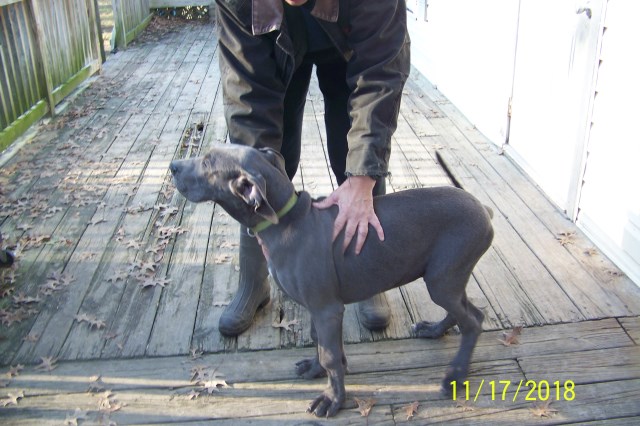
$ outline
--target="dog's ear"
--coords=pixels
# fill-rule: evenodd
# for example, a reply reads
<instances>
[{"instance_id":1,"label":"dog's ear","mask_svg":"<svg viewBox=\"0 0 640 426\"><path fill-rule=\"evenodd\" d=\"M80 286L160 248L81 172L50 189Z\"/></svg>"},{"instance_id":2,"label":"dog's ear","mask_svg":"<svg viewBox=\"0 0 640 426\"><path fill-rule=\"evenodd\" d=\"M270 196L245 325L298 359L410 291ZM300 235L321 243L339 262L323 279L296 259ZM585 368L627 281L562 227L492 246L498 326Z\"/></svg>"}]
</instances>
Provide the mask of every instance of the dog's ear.
<instances>
[{"instance_id":1,"label":"dog's ear","mask_svg":"<svg viewBox=\"0 0 640 426\"><path fill-rule=\"evenodd\" d=\"M277 151L271 148L259 148L259 150L264 156L273 165L279 170L287 177L287 173L285 167L285 162L283 156Z\"/></svg>"},{"instance_id":2,"label":"dog's ear","mask_svg":"<svg viewBox=\"0 0 640 426\"><path fill-rule=\"evenodd\" d=\"M277 224L279 220L276 213L270 205L266 197L266 184L263 176L255 176L243 173L238 177L230 182L230 188L233 194L241 199L248 205L253 207L256 213L273 224Z\"/></svg>"}]
</instances>

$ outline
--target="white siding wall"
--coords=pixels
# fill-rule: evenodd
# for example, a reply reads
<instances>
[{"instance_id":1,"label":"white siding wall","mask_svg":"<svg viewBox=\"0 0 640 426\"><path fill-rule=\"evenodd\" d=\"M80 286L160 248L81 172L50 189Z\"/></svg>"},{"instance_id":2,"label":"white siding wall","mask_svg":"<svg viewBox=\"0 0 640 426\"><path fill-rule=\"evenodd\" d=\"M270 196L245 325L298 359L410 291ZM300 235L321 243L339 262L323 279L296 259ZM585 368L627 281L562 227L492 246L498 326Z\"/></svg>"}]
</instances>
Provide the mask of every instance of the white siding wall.
<instances>
[{"instance_id":1,"label":"white siding wall","mask_svg":"<svg viewBox=\"0 0 640 426\"><path fill-rule=\"evenodd\" d=\"M550 167L556 169L572 162L567 173L560 173L567 197L556 197L560 206L593 240L630 278L640 285L640 140L636 124L640 117L640 58L637 53L640 29L636 22L640 14L640 0L557 0L553 1L517 0L428 0L429 7L425 8L425 0L408 0L410 29L412 40L412 63L433 83L495 144L502 146L509 135L507 112L510 97L514 96L513 122L528 119L540 126L548 124L545 120L530 120L531 113L548 111L549 102L560 102L567 107L567 114L578 126L566 126L569 130L543 151L543 156L567 151L570 158ZM525 105L515 106L514 81L518 81L518 65L529 71L529 81L541 88L554 86L561 77L571 83L555 89L550 97L524 99ZM548 28L548 33L565 34L557 40L559 48L530 63L518 62L533 52L529 43L544 43L544 37L533 36L518 45L518 31L537 27L544 36L546 28L555 23L561 27ZM544 183L530 164L541 156L540 136L520 145L520 150L513 149L514 156L544 188ZM567 47L565 57L557 58L552 55ZM538 13L522 13L530 7L539 7ZM590 48L581 52L575 48L581 43ZM521 135L527 134L526 125L519 130ZM520 80L520 87L528 88L529 84ZM555 66L561 73L548 73ZM539 73L530 67L541 67ZM584 69L584 77L577 73ZM565 97L557 101L552 97ZM527 51L515 53L521 48Z\"/></svg>"},{"instance_id":2,"label":"white siding wall","mask_svg":"<svg viewBox=\"0 0 640 426\"><path fill-rule=\"evenodd\" d=\"M640 284L640 168L638 164L640 157L640 134L637 123L640 118L640 57L637 53L640 31L637 20L640 15L640 2L636 0L609 0L605 21L606 30L603 37L600 61L588 148L588 157L577 224L636 282Z\"/></svg>"},{"instance_id":3,"label":"white siding wall","mask_svg":"<svg viewBox=\"0 0 640 426\"><path fill-rule=\"evenodd\" d=\"M425 0L408 0L408 7L414 13L409 13L409 24L412 40L412 61L415 67L443 92L490 140L499 145L505 142L507 131L509 99L511 95L518 14L518 0L429 0L424 22Z\"/></svg>"}]
</instances>

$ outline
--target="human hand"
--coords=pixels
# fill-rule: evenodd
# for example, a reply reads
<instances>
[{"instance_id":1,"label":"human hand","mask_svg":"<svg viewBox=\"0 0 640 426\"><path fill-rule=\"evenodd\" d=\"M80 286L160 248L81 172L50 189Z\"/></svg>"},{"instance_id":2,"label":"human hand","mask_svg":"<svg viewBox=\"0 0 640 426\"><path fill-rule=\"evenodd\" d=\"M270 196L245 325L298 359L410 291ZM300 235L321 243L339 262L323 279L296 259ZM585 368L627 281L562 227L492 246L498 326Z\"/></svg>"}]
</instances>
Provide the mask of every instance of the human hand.
<instances>
[{"instance_id":1,"label":"human hand","mask_svg":"<svg viewBox=\"0 0 640 426\"><path fill-rule=\"evenodd\" d=\"M332 238L333 242L343 229L345 230L343 251L345 251L357 233L355 250L356 256L360 253L368 234L369 223L375 229L380 240L384 242L384 232L373 207L373 199L372 192L376 182L373 178L366 176L351 176L328 197L321 201L313 204L315 208L325 209L338 204L339 212L334 223Z\"/></svg>"}]
</instances>

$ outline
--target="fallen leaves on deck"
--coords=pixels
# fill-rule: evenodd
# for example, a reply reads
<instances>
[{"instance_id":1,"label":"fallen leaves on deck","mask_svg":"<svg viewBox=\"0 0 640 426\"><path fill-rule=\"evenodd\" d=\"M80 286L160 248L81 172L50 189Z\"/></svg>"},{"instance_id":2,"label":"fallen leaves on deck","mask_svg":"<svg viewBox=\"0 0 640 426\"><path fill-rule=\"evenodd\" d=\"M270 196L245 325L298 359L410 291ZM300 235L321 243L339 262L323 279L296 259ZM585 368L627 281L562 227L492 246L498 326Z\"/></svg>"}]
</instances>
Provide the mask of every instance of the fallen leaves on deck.
<instances>
[{"instance_id":1,"label":"fallen leaves on deck","mask_svg":"<svg viewBox=\"0 0 640 426\"><path fill-rule=\"evenodd\" d=\"M220 388L225 388L229 387L223 375L218 373L217 368L213 368L201 365L196 365L191 370L191 382L200 387L197 391L193 391L189 394L192 396L188 399L195 399L202 391L212 395L213 392L218 392Z\"/></svg>"},{"instance_id":2,"label":"fallen leaves on deck","mask_svg":"<svg viewBox=\"0 0 640 426\"><path fill-rule=\"evenodd\" d=\"M0 406L7 407L5 406L12 405L18 405L19 400L24 398L24 391L18 391L20 392L12 393L8 393L8 395L6 398L0 399Z\"/></svg>"},{"instance_id":3,"label":"fallen leaves on deck","mask_svg":"<svg viewBox=\"0 0 640 426\"><path fill-rule=\"evenodd\" d=\"M49 372L54 370L57 366L56 364L57 360L56 358L50 357L41 357L41 364L37 365L34 369L37 370L41 370Z\"/></svg>"},{"instance_id":4,"label":"fallen leaves on deck","mask_svg":"<svg viewBox=\"0 0 640 426\"><path fill-rule=\"evenodd\" d=\"M370 413L371 409L372 409L376 402L376 400L372 398L362 399L355 397L354 396L354 400L358 406L358 408L357 408L360 413L362 417L368 417Z\"/></svg>"},{"instance_id":5,"label":"fallen leaves on deck","mask_svg":"<svg viewBox=\"0 0 640 426\"><path fill-rule=\"evenodd\" d=\"M514 345L519 344L519 337L521 334L523 327L521 326L515 326L511 331L507 332L503 332L503 338L497 340L505 346L510 346Z\"/></svg>"},{"instance_id":6,"label":"fallen leaves on deck","mask_svg":"<svg viewBox=\"0 0 640 426\"><path fill-rule=\"evenodd\" d=\"M541 404L533 405L535 406L529 409L532 414L537 417L550 417L559 411L550 407L552 400L550 399Z\"/></svg>"},{"instance_id":7,"label":"fallen leaves on deck","mask_svg":"<svg viewBox=\"0 0 640 426\"><path fill-rule=\"evenodd\" d=\"M97 319L96 317L85 313L81 314L77 314L74 318L78 323L86 322L91 330L97 330L102 329L106 327L106 323L102 320Z\"/></svg>"},{"instance_id":8,"label":"fallen leaves on deck","mask_svg":"<svg viewBox=\"0 0 640 426\"><path fill-rule=\"evenodd\" d=\"M281 328L285 330L286 331L292 332L294 331L291 327L298 324L299 321L297 319L289 320L282 319L280 322L275 321L272 323L272 327L277 328Z\"/></svg>"},{"instance_id":9,"label":"fallen leaves on deck","mask_svg":"<svg viewBox=\"0 0 640 426\"><path fill-rule=\"evenodd\" d=\"M418 401L414 401L412 404L402 407L403 411L404 410L407 417L406 418L407 421L411 420L414 416L415 415L417 414L419 406L420 405Z\"/></svg>"}]
</instances>

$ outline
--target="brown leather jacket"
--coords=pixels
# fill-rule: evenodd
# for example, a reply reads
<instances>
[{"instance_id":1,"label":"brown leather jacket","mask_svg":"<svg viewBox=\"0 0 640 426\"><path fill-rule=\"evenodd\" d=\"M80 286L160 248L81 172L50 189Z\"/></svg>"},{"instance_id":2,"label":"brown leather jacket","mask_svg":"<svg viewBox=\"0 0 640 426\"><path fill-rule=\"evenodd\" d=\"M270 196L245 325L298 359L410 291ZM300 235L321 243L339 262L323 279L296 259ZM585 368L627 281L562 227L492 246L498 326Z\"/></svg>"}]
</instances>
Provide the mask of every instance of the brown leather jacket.
<instances>
[{"instance_id":1,"label":"brown leather jacket","mask_svg":"<svg viewBox=\"0 0 640 426\"><path fill-rule=\"evenodd\" d=\"M402 91L410 69L410 43L406 23L406 0L316 0L311 12L347 61L347 83L351 90L349 105L352 124L348 136L349 151L347 161L347 175L383 176L388 174L388 163L392 135L396 128ZM282 5L284 0L217 0L219 51L226 117L232 142L255 146L267 146L280 149L282 137L283 100L286 88L296 67L301 63L306 51L306 35L302 35L305 30L292 7Z\"/></svg>"}]
</instances>

